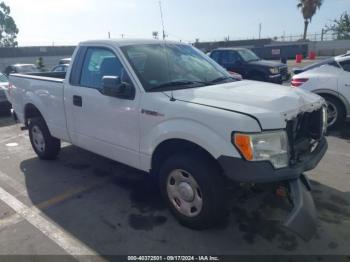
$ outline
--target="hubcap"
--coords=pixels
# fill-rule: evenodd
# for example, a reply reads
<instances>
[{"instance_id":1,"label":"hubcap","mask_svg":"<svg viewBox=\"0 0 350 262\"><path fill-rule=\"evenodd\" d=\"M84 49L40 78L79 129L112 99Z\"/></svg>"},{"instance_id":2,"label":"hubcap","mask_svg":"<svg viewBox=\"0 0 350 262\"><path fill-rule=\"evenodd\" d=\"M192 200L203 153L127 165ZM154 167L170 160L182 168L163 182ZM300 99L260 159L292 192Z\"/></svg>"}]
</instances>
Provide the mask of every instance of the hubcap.
<instances>
[{"instance_id":1,"label":"hubcap","mask_svg":"<svg viewBox=\"0 0 350 262\"><path fill-rule=\"evenodd\" d=\"M168 197L170 201L177 210L183 215L190 217L195 217L201 212L203 204L202 195L201 190L198 184L192 175L188 172L183 170L178 169L171 172L168 178L167 183L167 191Z\"/></svg>"},{"instance_id":2,"label":"hubcap","mask_svg":"<svg viewBox=\"0 0 350 262\"><path fill-rule=\"evenodd\" d=\"M34 126L32 129L32 136L34 147L40 152L44 152L45 150L45 140L43 134L38 126Z\"/></svg>"},{"instance_id":3,"label":"hubcap","mask_svg":"<svg viewBox=\"0 0 350 262\"><path fill-rule=\"evenodd\" d=\"M327 109L328 119L328 126L330 127L334 125L337 120L338 116L338 111L336 106L331 102L327 101L327 105L328 105Z\"/></svg>"}]
</instances>

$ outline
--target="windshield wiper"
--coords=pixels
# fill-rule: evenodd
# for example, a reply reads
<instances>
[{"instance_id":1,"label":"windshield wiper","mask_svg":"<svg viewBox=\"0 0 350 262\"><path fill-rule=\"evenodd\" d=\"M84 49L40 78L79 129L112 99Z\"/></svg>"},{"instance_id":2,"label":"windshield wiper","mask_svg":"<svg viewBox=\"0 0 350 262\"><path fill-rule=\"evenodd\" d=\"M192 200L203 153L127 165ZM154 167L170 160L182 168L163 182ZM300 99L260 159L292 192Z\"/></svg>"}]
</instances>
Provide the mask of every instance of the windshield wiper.
<instances>
[{"instance_id":1,"label":"windshield wiper","mask_svg":"<svg viewBox=\"0 0 350 262\"><path fill-rule=\"evenodd\" d=\"M201 81L196 81L185 80L181 81L173 81L167 82L158 86L152 87L151 90L156 90L169 87L178 87L182 86L184 87L193 85L198 84L202 85L206 85L208 83Z\"/></svg>"},{"instance_id":2,"label":"windshield wiper","mask_svg":"<svg viewBox=\"0 0 350 262\"><path fill-rule=\"evenodd\" d=\"M233 78L231 77L224 76L217 78L206 83L209 84L214 84L222 82L231 79L229 80L233 80Z\"/></svg>"}]
</instances>

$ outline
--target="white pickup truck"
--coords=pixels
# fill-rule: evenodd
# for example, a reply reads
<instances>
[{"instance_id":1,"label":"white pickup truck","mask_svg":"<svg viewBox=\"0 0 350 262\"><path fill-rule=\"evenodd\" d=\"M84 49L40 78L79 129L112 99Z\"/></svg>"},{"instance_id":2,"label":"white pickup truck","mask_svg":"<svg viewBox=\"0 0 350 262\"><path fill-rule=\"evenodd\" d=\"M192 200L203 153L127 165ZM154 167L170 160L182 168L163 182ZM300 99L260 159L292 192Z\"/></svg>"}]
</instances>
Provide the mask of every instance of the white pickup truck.
<instances>
[{"instance_id":1,"label":"white pickup truck","mask_svg":"<svg viewBox=\"0 0 350 262\"><path fill-rule=\"evenodd\" d=\"M319 96L299 89L252 81L237 81L225 70L208 57L191 46L182 43L147 40L129 40L117 41L107 40L83 42L77 47L67 73L47 73L15 74L10 76L9 94L16 116L29 130L30 140L35 151L41 159L54 159L60 151L60 141L64 141L143 171L157 177L164 198L173 214L182 224L192 228L201 229L215 225L225 216L227 207L227 186L229 181L241 183L275 183L285 185L286 191L294 205L285 225L305 238L311 238L315 228L315 209L308 181L303 172L313 169L323 157L327 149L326 133L327 119L325 101Z\"/></svg>"}]
</instances>

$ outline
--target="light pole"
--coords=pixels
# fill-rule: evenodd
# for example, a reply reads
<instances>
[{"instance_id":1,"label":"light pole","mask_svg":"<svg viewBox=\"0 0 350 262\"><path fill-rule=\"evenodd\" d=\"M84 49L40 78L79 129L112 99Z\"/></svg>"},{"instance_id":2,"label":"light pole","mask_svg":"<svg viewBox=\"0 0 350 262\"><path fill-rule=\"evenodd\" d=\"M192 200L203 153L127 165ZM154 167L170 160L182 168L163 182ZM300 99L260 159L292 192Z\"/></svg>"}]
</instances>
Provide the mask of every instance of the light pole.
<instances>
[{"instance_id":1,"label":"light pole","mask_svg":"<svg viewBox=\"0 0 350 262\"><path fill-rule=\"evenodd\" d=\"M262 23L259 23L259 39L261 39L262 25Z\"/></svg>"}]
</instances>

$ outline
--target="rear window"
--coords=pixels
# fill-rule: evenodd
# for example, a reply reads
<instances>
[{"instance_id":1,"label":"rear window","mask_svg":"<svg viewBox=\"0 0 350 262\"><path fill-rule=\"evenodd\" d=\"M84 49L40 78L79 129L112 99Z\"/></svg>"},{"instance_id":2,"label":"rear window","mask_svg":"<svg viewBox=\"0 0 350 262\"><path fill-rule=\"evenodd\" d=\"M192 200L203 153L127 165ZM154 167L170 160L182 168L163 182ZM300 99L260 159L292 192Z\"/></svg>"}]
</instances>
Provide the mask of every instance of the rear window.
<instances>
[{"instance_id":1,"label":"rear window","mask_svg":"<svg viewBox=\"0 0 350 262\"><path fill-rule=\"evenodd\" d=\"M341 65L345 71L350 72L350 60L346 61L340 62Z\"/></svg>"},{"instance_id":2,"label":"rear window","mask_svg":"<svg viewBox=\"0 0 350 262\"><path fill-rule=\"evenodd\" d=\"M336 67L340 68L339 67L339 66L337 62L336 62L334 58L329 58L331 59L327 59L310 65L305 67L305 71L308 70L320 67L324 65L328 65Z\"/></svg>"}]
</instances>

